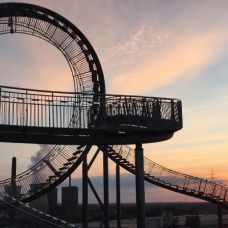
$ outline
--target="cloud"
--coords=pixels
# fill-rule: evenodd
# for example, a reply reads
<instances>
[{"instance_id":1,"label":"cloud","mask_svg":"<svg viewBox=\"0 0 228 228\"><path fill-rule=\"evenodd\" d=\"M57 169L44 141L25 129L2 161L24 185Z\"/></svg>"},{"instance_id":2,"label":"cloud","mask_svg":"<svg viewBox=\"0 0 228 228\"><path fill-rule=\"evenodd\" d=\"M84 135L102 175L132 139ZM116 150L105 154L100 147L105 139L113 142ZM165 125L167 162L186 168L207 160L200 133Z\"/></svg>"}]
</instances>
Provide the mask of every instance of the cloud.
<instances>
[{"instance_id":1,"label":"cloud","mask_svg":"<svg viewBox=\"0 0 228 228\"><path fill-rule=\"evenodd\" d=\"M211 61L216 58L224 43L225 38L224 34L219 35L209 34L203 34L193 37L178 39L171 45L167 48L165 53L161 52L155 57L151 55L129 69L124 72L119 74L114 77L110 83L111 85L111 90L117 93L126 93L126 87L129 94L136 93L140 93L169 84L180 77L190 72L197 71L208 65Z\"/></svg>"},{"instance_id":2,"label":"cloud","mask_svg":"<svg viewBox=\"0 0 228 228\"><path fill-rule=\"evenodd\" d=\"M127 57L136 58L137 58L144 55L149 53L151 50L159 45L171 35L170 33L166 33L164 32L158 31L153 27L143 25L145 26L142 26L132 34L130 36L128 40L128 41L120 43L120 42L116 45L110 48L109 49L110 53L114 55L127 55Z\"/></svg>"},{"instance_id":3,"label":"cloud","mask_svg":"<svg viewBox=\"0 0 228 228\"><path fill-rule=\"evenodd\" d=\"M53 147L54 146L42 144L39 144L39 148L40 147L36 154L32 156L31 157L31 164L29 165L29 169L30 168L35 165L39 162L50 152Z\"/></svg>"}]
</instances>

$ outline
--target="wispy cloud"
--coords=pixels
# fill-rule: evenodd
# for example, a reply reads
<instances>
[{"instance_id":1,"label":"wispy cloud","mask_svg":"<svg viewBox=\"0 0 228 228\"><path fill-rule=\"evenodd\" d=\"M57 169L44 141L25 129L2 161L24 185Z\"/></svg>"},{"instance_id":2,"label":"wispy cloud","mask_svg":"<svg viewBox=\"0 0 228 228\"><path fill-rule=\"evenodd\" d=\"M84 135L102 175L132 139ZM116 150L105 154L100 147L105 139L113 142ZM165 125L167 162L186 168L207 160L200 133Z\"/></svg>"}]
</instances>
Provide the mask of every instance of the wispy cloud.
<instances>
[{"instance_id":1,"label":"wispy cloud","mask_svg":"<svg viewBox=\"0 0 228 228\"><path fill-rule=\"evenodd\" d=\"M125 55L125 58L129 58L129 57L133 58L137 58L146 54L150 53L151 50L159 45L171 35L171 33L163 32L159 31L153 27L145 26L141 26L140 28L128 37L126 42L120 42L115 45L115 46L108 49L112 55Z\"/></svg>"},{"instance_id":2,"label":"wispy cloud","mask_svg":"<svg viewBox=\"0 0 228 228\"><path fill-rule=\"evenodd\" d=\"M217 35L211 34L200 34L195 37L184 38L178 39L176 43L171 45L171 47L167 48L165 53L163 52L156 56L156 59L154 56L150 56L144 59L136 65L132 66L132 68L124 71L114 77L110 84L112 91L121 93L125 93L127 84L127 93L140 93L169 84L175 80L179 77L190 72L199 70L208 65L217 55L221 49L225 39L224 34Z\"/></svg>"}]
</instances>

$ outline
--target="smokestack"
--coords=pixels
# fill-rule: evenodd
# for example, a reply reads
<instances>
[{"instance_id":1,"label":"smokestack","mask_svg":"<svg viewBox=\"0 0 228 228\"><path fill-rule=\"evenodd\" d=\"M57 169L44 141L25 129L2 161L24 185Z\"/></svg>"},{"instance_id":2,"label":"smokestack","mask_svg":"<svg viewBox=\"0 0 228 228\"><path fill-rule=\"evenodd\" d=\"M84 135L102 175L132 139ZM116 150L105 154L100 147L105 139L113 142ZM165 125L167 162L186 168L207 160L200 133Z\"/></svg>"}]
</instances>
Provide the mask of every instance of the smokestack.
<instances>
[{"instance_id":1,"label":"smokestack","mask_svg":"<svg viewBox=\"0 0 228 228\"><path fill-rule=\"evenodd\" d=\"M16 157L13 157L12 159L11 174L11 182L12 196L15 197L16 195Z\"/></svg>"},{"instance_id":2,"label":"smokestack","mask_svg":"<svg viewBox=\"0 0 228 228\"><path fill-rule=\"evenodd\" d=\"M69 187L71 187L71 175L69 175Z\"/></svg>"}]
</instances>

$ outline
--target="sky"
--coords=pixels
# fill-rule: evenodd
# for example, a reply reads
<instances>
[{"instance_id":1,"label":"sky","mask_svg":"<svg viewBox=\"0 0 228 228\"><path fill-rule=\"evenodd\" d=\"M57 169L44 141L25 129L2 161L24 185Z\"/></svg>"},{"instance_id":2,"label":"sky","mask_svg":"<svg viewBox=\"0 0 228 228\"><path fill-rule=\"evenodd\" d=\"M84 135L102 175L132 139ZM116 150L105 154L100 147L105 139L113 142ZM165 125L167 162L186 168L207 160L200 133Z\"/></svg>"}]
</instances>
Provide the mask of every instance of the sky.
<instances>
[{"instance_id":1,"label":"sky","mask_svg":"<svg viewBox=\"0 0 228 228\"><path fill-rule=\"evenodd\" d=\"M90 41L98 55L104 72L107 92L117 94L129 94L176 98L182 99L183 108L183 129L176 133L173 138L167 141L153 144L144 144L144 151L145 156L158 163L177 171L210 179L212 170L216 178L228 181L228 120L227 116L228 106L228 67L227 63L228 55L228 29L227 25L228 17L228 0L203 0L199 1L165 0L127 0L123 1L107 0L67 0L63 1L59 0L24 0L24 2L36 4L52 9L65 17L75 24ZM19 86L40 89L49 89L65 91L73 91L73 85L70 70L62 54L48 43L37 38L17 35L3 35L0 40L0 64L1 74L0 79L2 85ZM31 157L40 149L39 145L32 145L1 143L0 178L9 177L11 157L18 156L18 173L29 167ZM153 200L180 201L191 201L195 199L171 193L157 188L157 192L161 197L153 197ZM100 167L102 162L100 155L89 175L98 176L102 174ZM147 200L150 201L150 193L154 188L147 187ZM114 174L115 165L110 161L110 174ZM73 178L79 178L80 170L73 174ZM126 176L126 171L121 170L122 174Z\"/></svg>"}]
</instances>

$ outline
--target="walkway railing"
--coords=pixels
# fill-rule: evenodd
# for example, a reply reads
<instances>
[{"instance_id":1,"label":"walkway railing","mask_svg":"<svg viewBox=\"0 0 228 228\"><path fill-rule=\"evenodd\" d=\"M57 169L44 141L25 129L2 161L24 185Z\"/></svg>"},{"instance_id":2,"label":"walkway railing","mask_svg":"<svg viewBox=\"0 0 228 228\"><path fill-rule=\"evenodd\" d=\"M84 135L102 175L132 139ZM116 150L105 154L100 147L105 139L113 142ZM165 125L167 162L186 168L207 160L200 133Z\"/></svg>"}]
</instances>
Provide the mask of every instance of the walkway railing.
<instances>
[{"instance_id":1,"label":"walkway railing","mask_svg":"<svg viewBox=\"0 0 228 228\"><path fill-rule=\"evenodd\" d=\"M103 95L79 93L60 92L25 89L12 87L0 86L0 125L14 126L33 127L64 128L78 128L82 129L91 128L101 128L109 126L115 127L117 126L159 129L172 129L176 130L182 128L182 118L181 101L176 99L172 99L148 97L117 95ZM100 102L94 102L94 96L100 96Z\"/></svg>"}]
</instances>

